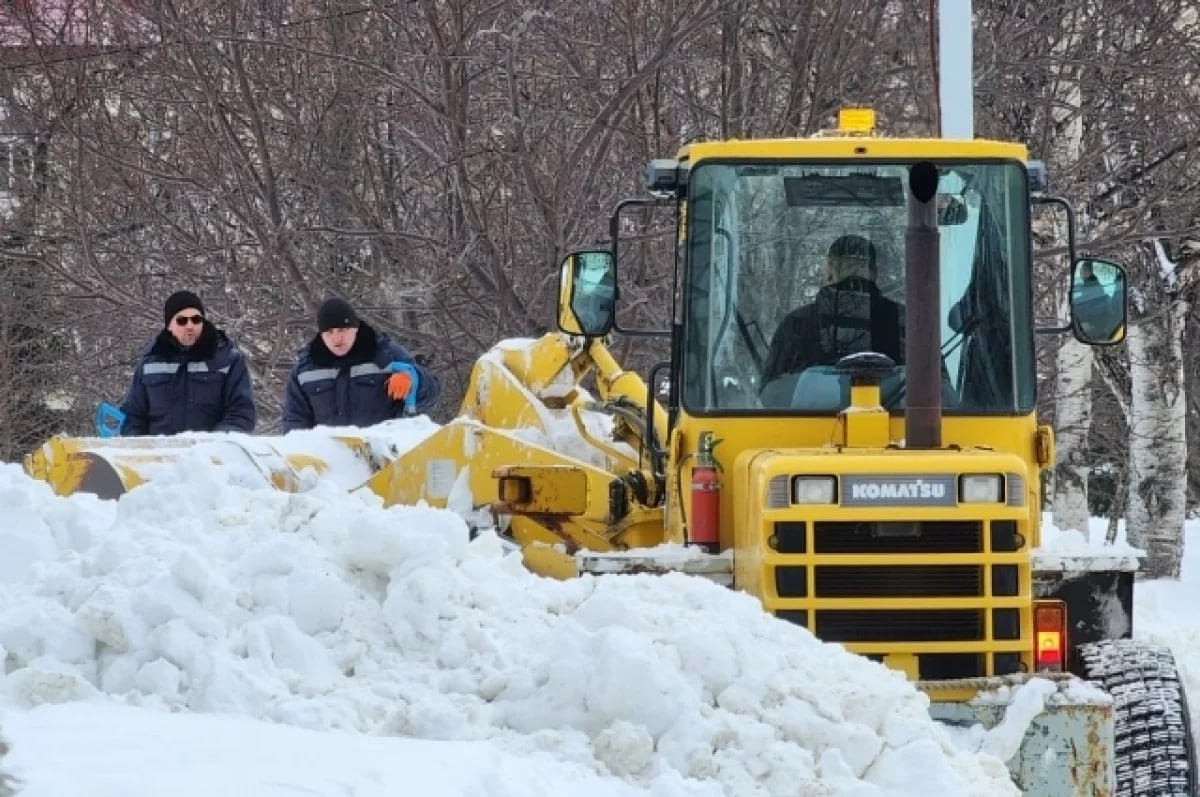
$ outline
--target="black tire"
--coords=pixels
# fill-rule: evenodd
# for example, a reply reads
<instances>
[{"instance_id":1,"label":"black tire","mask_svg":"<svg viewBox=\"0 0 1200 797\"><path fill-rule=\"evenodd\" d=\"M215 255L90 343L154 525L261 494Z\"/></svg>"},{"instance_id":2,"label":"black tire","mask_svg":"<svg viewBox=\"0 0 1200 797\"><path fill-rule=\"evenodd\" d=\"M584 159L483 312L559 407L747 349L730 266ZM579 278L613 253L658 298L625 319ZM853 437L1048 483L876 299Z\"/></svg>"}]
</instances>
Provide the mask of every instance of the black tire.
<instances>
[{"instance_id":1,"label":"black tire","mask_svg":"<svg viewBox=\"0 0 1200 797\"><path fill-rule=\"evenodd\" d=\"M1083 644L1077 648L1082 667L1081 676L1102 686L1114 698L1116 797L1200 797L1186 696L1170 648L1130 639L1122 639Z\"/></svg>"}]
</instances>

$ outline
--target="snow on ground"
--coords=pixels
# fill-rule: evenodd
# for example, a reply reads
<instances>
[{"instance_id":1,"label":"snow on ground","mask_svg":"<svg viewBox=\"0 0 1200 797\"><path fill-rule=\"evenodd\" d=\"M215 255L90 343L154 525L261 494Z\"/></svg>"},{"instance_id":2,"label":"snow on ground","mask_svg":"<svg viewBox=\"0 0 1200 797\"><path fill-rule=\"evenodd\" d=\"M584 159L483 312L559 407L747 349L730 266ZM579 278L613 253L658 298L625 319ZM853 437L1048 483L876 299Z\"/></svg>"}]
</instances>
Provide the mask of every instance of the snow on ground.
<instances>
[{"instance_id":1,"label":"snow on ground","mask_svg":"<svg viewBox=\"0 0 1200 797\"><path fill-rule=\"evenodd\" d=\"M6 666L0 681L0 731L11 746L2 769L25 782L24 795L305 794L551 795L997 795L1015 792L999 759L961 750L926 712L927 700L899 675L763 613L753 598L686 576L610 576L557 582L534 577L489 534L472 540L458 515L425 507L383 507L369 492L348 493L332 474L298 495L278 492L194 456L178 459L172 479L148 483L111 503L84 496L57 498L14 465L0 465L0 646Z\"/></svg>"},{"instance_id":2,"label":"snow on ground","mask_svg":"<svg viewBox=\"0 0 1200 797\"><path fill-rule=\"evenodd\" d=\"M1187 534L1180 581L1157 580L1137 585L1134 615L1134 635L1171 646L1174 652L1189 694L1200 696L1200 614L1195 610L1200 604L1200 522L1190 520L1186 526ZM1189 704L1194 728L1200 728L1200 698L1192 698Z\"/></svg>"}]
</instances>

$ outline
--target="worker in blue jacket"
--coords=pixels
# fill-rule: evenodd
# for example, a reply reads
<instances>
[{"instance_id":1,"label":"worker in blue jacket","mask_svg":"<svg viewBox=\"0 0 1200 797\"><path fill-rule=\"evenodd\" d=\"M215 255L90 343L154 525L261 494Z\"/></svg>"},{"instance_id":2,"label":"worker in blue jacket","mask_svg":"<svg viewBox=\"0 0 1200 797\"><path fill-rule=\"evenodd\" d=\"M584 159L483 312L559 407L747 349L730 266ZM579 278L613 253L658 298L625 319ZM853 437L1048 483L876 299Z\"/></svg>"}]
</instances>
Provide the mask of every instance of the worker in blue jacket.
<instances>
[{"instance_id":1,"label":"worker in blue jacket","mask_svg":"<svg viewBox=\"0 0 1200 797\"><path fill-rule=\"evenodd\" d=\"M190 291L179 291L169 296L164 305L164 329L142 350L137 368L120 409L124 414L123 435L169 435L187 431L219 432L224 431L252 432L255 426L256 411L252 384L243 354L222 330L218 329L207 319L201 299Z\"/></svg>"},{"instance_id":2,"label":"worker in blue jacket","mask_svg":"<svg viewBox=\"0 0 1200 797\"><path fill-rule=\"evenodd\" d=\"M361 320L351 306L341 298L330 298L318 310L318 333L300 352L288 379L282 421L284 431L319 426L366 426L417 412L426 412L435 404L440 393L440 385L436 376L413 358L407 350Z\"/></svg>"}]
</instances>

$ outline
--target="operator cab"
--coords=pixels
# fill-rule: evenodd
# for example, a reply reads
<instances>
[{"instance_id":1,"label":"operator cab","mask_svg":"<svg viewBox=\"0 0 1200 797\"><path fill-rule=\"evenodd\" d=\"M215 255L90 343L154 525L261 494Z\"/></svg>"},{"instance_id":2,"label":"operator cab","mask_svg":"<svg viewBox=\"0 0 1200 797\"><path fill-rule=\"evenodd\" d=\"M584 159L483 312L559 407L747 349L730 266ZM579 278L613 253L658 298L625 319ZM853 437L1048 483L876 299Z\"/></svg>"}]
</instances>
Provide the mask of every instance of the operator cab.
<instances>
[{"instance_id":1,"label":"operator cab","mask_svg":"<svg viewBox=\"0 0 1200 797\"><path fill-rule=\"evenodd\" d=\"M1028 161L1024 147L980 140L956 142L949 155L944 141L873 138L874 116L846 116L839 131L806 140L710 142L686 146L679 158L651 161L646 184L656 202L678 204L677 288L673 318L672 404L690 416L830 416L849 406L850 376L836 367L841 358L868 351L888 356L897 366L880 381L880 403L891 413L904 413L908 391L907 336L916 319L936 318L942 412L948 415L1026 416L1034 410L1036 381L1033 341L1031 203L1045 182L1040 164ZM604 249L571 252L564 262L559 321L562 330L592 338L623 330L614 320L616 291L615 256ZM1085 343L1107 345L1125 338L1126 278L1120 265L1084 258L1072 264L1071 329ZM908 188L915 165L936 170L937 306L908 306L906 255L913 198Z\"/></svg>"},{"instance_id":2,"label":"operator cab","mask_svg":"<svg viewBox=\"0 0 1200 797\"><path fill-rule=\"evenodd\" d=\"M691 165L687 193L687 262L682 293L681 405L692 415L831 414L847 405L848 379L834 367L841 357L866 350L888 354L899 366L882 384L883 405L896 413L905 409L905 336L916 314L936 313L940 332L942 406L947 414L1010 415L1031 413L1036 399L1031 292L1030 190L1026 166L1017 159L936 160L940 293L936 307L906 307L906 235L911 199L905 189L914 161L851 158L804 161L779 159L707 160ZM1077 280L1072 295L1075 333L1087 343L1116 343L1124 336L1125 290L1123 270L1113 264L1087 260L1075 269L1104 276ZM846 240L864 242L870 248L857 260L838 256Z\"/></svg>"}]
</instances>

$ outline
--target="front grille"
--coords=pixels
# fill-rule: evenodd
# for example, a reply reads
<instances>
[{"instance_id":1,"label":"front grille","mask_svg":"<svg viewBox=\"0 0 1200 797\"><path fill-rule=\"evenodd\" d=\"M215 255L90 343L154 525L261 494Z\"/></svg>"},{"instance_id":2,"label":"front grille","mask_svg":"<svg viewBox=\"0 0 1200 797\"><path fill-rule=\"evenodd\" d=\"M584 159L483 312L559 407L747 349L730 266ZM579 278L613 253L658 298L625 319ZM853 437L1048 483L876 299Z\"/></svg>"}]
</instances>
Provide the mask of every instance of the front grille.
<instances>
[{"instance_id":1,"label":"front grille","mask_svg":"<svg viewBox=\"0 0 1200 797\"><path fill-rule=\"evenodd\" d=\"M984 614L979 610L817 610L815 618L815 634L823 640L834 642L890 642L977 641L984 638Z\"/></svg>"},{"instance_id":2,"label":"front grille","mask_svg":"<svg viewBox=\"0 0 1200 797\"><path fill-rule=\"evenodd\" d=\"M773 583L775 593L764 600L780 618L808 627L818 638L885 659L891 654L879 653L877 646L893 645L898 653L916 658L918 676L927 679L957 679L1020 671L1028 653L994 650L1021 642L1023 609L991 607L991 598L1017 598L1021 592L1022 565L993 561L990 554L1020 552L1026 545L1015 520L987 521L970 519L901 521L881 518L857 521L802 520L794 515L786 520L774 518L762 528L764 547L770 551L766 588ZM921 599L941 602L938 608L918 608ZM967 643L988 643L979 651L960 650ZM792 603L786 610L778 604L785 601ZM930 650L935 645L949 650ZM953 555L960 561L946 562Z\"/></svg>"},{"instance_id":3,"label":"front grille","mask_svg":"<svg viewBox=\"0 0 1200 797\"><path fill-rule=\"evenodd\" d=\"M808 612L801 610L781 610L775 613L777 617L800 626L807 627L808 621Z\"/></svg>"},{"instance_id":4,"label":"front grille","mask_svg":"<svg viewBox=\"0 0 1200 797\"><path fill-rule=\"evenodd\" d=\"M1017 565L993 565L992 570L992 594L1001 597L1010 597L1019 595L1019 571Z\"/></svg>"},{"instance_id":5,"label":"front grille","mask_svg":"<svg viewBox=\"0 0 1200 797\"><path fill-rule=\"evenodd\" d=\"M815 571L815 593L817 597L832 598L855 597L974 597L983 594L982 568L974 565L881 566L816 566Z\"/></svg>"},{"instance_id":6,"label":"front grille","mask_svg":"<svg viewBox=\"0 0 1200 797\"><path fill-rule=\"evenodd\" d=\"M1014 608L1006 609L993 609L993 638L997 640L1015 640L1020 639L1020 618L1019 611Z\"/></svg>"},{"instance_id":7,"label":"front grille","mask_svg":"<svg viewBox=\"0 0 1200 797\"><path fill-rule=\"evenodd\" d=\"M814 523L814 553L819 554L977 553L983 551L983 523L979 521L920 521L908 522L886 521L863 521L855 522L822 521Z\"/></svg>"},{"instance_id":8,"label":"front grille","mask_svg":"<svg viewBox=\"0 0 1200 797\"><path fill-rule=\"evenodd\" d=\"M775 568L776 591L781 598L794 598L807 597L807 569L803 567L793 567L785 566Z\"/></svg>"},{"instance_id":9,"label":"front grille","mask_svg":"<svg viewBox=\"0 0 1200 797\"><path fill-rule=\"evenodd\" d=\"M979 677L984 675L985 658L983 654L962 653L952 654L923 654L918 657L918 672L921 679L935 680L940 679L954 679Z\"/></svg>"},{"instance_id":10,"label":"front grille","mask_svg":"<svg viewBox=\"0 0 1200 797\"><path fill-rule=\"evenodd\" d=\"M803 521L781 521L774 524L772 547L781 554L802 554L806 552L806 542L807 524Z\"/></svg>"},{"instance_id":11,"label":"front grille","mask_svg":"<svg viewBox=\"0 0 1200 797\"><path fill-rule=\"evenodd\" d=\"M1019 550L1021 541L1018 534L1016 521L1010 520L997 520L990 523L991 548L993 552L1013 552Z\"/></svg>"},{"instance_id":12,"label":"front grille","mask_svg":"<svg viewBox=\"0 0 1200 797\"><path fill-rule=\"evenodd\" d=\"M1000 675L1009 674L1022 671L1022 667L1019 654L1015 653L996 653L993 658L994 674Z\"/></svg>"}]
</instances>

